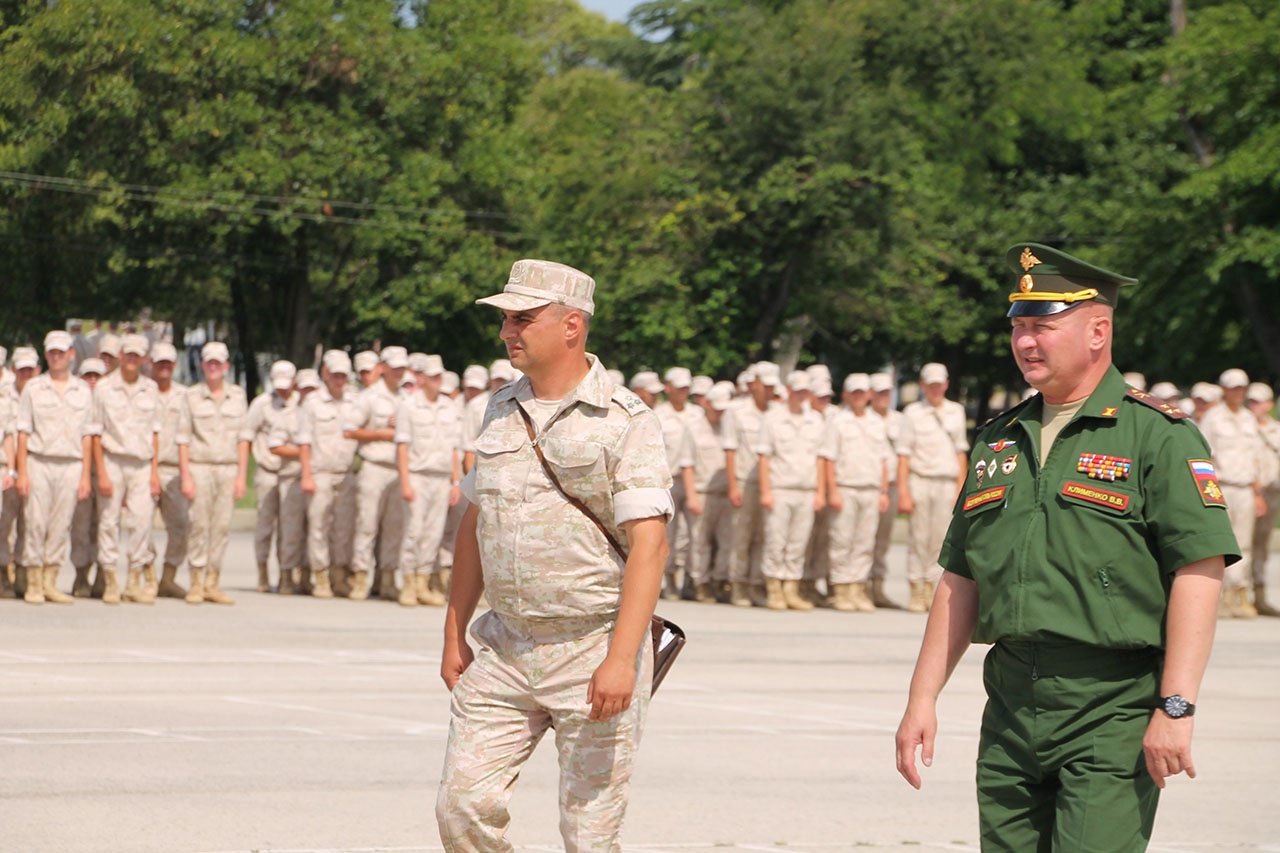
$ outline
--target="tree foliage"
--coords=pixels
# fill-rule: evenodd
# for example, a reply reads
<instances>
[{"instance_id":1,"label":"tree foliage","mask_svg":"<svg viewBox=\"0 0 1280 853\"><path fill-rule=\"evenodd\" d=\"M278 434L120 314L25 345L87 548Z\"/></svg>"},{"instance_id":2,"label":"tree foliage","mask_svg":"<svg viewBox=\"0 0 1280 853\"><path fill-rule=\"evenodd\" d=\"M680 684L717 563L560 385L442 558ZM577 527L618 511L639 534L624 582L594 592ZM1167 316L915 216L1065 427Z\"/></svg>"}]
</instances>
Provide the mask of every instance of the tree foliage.
<instances>
[{"instance_id":1,"label":"tree foliage","mask_svg":"<svg viewBox=\"0 0 1280 853\"><path fill-rule=\"evenodd\" d=\"M1120 311L1119 363L1184 383L1236 364L1261 377L1280 377L1280 238L1276 154L1280 149L1280 9L1244 0L1193 3L1175 28L1167 0L843 0L652 0L636 6L629 29L584 12L571 0L290 0L116 0L41 2L0 3L0 250L6 257L4 340L32 340L69 315L121 316L146 306L183 324L218 319L246 351L280 353L310 363L313 346L393 341L445 354L452 364L498 355L491 317L471 302L496 288L515 257L547 256L590 270L600 283L593 348L626 371L681 362L725 376L753 357L828 361L842 371L945 360L976 394L1018 380L1006 355L1004 247L1020 239L1048 242L1142 279Z\"/></svg>"}]
</instances>

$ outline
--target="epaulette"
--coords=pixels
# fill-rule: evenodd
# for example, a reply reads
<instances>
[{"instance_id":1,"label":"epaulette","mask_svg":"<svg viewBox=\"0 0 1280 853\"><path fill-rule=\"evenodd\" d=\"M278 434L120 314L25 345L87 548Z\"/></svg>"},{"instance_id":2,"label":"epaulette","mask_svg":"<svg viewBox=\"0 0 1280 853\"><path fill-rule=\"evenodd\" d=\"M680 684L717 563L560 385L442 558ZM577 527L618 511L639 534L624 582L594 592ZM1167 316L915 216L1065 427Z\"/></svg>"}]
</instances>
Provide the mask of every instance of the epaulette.
<instances>
[{"instance_id":1,"label":"epaulette","mask_svg":"<svg viewBox=\"0 0 1280 853\"><path fill-rule=\"evenodd\" d=\"M1171 420L1178 421L1188 419L1188 414L1180 409L1172 406L1147 392L1139 390L1133 387L1128 387L1126 391L1127 399L1141 404L1160 412Z\"/></svg>"},{"instance_id":2,"label":"epaulette","mask_svg":"<svg viewBox=\"0 0 1280 853\"><path fill-rule=\"evenodd\" d=\"M518 380L513 381L509 381L493 391L490 396L490 403L502 400L513 399L515 395L516 385Z\"/></svg>"},{"instance_id":3,"label":"epaulette","mask_svg":"<svg viewBox=\"0 0 1280 853\"><path fill-rule=\"evenodd\" d=\"M977 430L979 434L997 421L1019 411L1037 398L1039 394L1033 394L1011 407L998 413L979 426ZM1011 425L1016 419L1016 416L1006 423L1005 426Z\"/></svg>"},{"instance_id":4,"label":"epaulette","mask_svg":"<svg viewBox=\"0 0 1280 853\"><path fill-rule=\"evenodd\" d=\"M649 407L632 391L622 386L615 386L611 399L616 402L632 417L649 410Z\"/></svg>"}]
</instances>

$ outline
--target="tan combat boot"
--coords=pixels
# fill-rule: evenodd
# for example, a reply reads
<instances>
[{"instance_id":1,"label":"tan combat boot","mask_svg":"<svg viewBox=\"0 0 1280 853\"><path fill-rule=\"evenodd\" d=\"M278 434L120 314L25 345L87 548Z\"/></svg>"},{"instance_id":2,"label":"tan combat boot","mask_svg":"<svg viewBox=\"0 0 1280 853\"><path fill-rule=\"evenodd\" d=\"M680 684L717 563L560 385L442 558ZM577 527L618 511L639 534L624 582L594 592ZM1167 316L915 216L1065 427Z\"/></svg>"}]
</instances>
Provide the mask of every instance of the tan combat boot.
<instances>
[{"instance_id":1,"label":"tan combat boot","mask_svg":"<svg viewBox=\"0 0 1280 853\"><path fill-rule=\"evenodd\" d=\"M712 584L708 582L695 583L694 594L694 601L700 603L716 603L717 599Z\"/></svg>"},{"instance_id":2,"label":"tan combat boot","mask_svg":"<svg viewBox=\"0 0 1280 853\"><path fill-rule=\"evenodd\" d=\"M890 599L884 591L884 579L872 579L870 583L870 597L873 604L876 608L891 609L902 609L901 605Z\"/></svg>"},{"instance_id":3,"label":"tan combat boot","mask_svg":"<svg viewBox=\"0 0 1280 853\"><path fill-rule=\"evenodd\" d=\"M159 584L153 564L148 563L142 570L144 603L153 603L157 600L159 591Z\"/></svg>"},{"instance_id":4,"label":"tan combat boot","mask_svg":"<svg viewBox=\"0 0 1280 853\"><path fill-rule=\"evenodd\" d=\"M425 577L415 573L416 574L405 574L403 587L399 593L396 602L402 606L412 607L419 605L417 590L418 579L421 577L425 586Z\"/></svg>"},{"instance_id":5,"label":"tan combat boot","mask_svg":"<svg viewBox=\"0 0 1280 853\"><path fill-rule=\"evenodd\" d=\"M784 580L782 584L782 593L787 608L792 610L807 611L814 609L814 604L801 594L800 581L794 580Z\"/></svg>"},{"instance_id":6,"label":"tan combat boot","mask_svg":"<svg viewBox=\"0 0 1280 853\"><path fill-rule=\"evenodd\" d=\"M924 613L928 612L925 583L912 581L910 585L911 592L907 610L913 613Z\"/></svg>"},{"instance_id":7,"label":"tan combat boot","mask_svg":"<svg viewBox=\"0 0 1280 853\"><path fill-rule=\"evenodd\" d=\"M17 595L10 575L9 566L0 566L0 599L15 599Z\"/></svg>"},{"instance_id":8,"label":"tan combat boot","mask_svg":"<svg viewBox=\"0 0 1280 853\"><path fill-rule=\"evenodd\" d=\"M141 570L130 568L127 572L127 576L126 585L121 597L123 601L135 603L152 603L145 601L141 580Z\"/></svg>"},{"instance_id":9,"label":"tan combat boot","mask_svg":"<svg viewBox=\"0 0 1280 853\"><path fill-rule=\"evenodd\" d=\"M257 567L257 583L255 588L258 593L266 593L271 592L271 587L268 566L264 563L259 563Z\"/></svg>"},{"instance_id":10,"label":"tan combat boot","mask_svg":"<svg viewBox=\"0 0 1280 853\"><path fill-rule=\"evenodd\" d=\"M312 597L324 599L332 599L334 594L329 582L329 573L327 569L321 568L313 570L314 579L314 583L312 591Z\"/></svg>"},{"instance_id":11,"label":"tan combat boot","mask_svg":"<svg viewBox=\"0 0 1280 853\"><path fill-rule=\"evenodd\" d=\"M365 600L369 597L369 572L360 570L350 572L348 599L360 601Z\"/></svg>"},{"instance_id":12,"label":"tan combat boot","mask_svg":"<svg viewBox=\"0 0 1280 853\"><path fill-rule=\"evenodd\" d=\"M876 609L876 605L868 594L866 583L858 582L850 585L850 599L857 612L874 612Z\"/></svg>"},{"instance_id":13,"label":"tan combat boot","mask_svg":"<svg viewBox=\"0 0 1280 853\"><path fill-rule=\"evenodd\" d=\"M851 596L851 584L838 583L832 585L831 607L840 612L853 612L857 609Z\"/></svg>"},{"instance_id":14,"label":"tan combat boot","mask_svg":"<svg viewBox=\"0 0 1280 853\"><path fill-rule=\"evenodd\" d=\"M277 593L283 595L291 595L296 593L297 591L292 570L288 570L281 568L279 572L279 580L276 589Z\"/></svg>"},{"instance_id":15,"label":"tan combat boot","mask_svg":"<svg viewBox=\"0 0 1280 853\"><path fill-rule=\"evenodd\" d=\"M100 598L104 604L117 605L121 603L121 592L116 575L115 570L105 570L99 569L99 573L102 578L103 588Z\"/></svg>"},{"instance_id":16,"label":"tan combat boot","mask_svg":"<svg viewBox=\"0 0 1280 853\"><path fill-rule=\"evenodd\" d=\"M348 597L350 593L350 570L348 566L334 566L329 568L329 578L331 588L335 597Z\"/></svg>"},{"instance_id":17,"label":"tan combat boot","mask_svg":"<svg viewBox=\"0 0 1280 853\"><path fill-rule=\"evenodd\" d=\"M772 610L783 610L787 609L787 603L783 593L783 583L781 579L776 578L766 577L764 586L766 595L765 608Z\"/></svg>"},{"instance_id":18,"label":"tan combat boot","mask_svg":"<svg viewBox=\"0 0 1280 853\"><path fill-rule=\"evenodd\" d=\"M927 608L931 610L936 590L936 582L925 582L925 599Z\"/></svg>"},{"instance_id":19,"label":"tan combat boot","mask_svg":"<svg viewBox=\"0 0 1280 853\"><path fill-rule=\"evenodd\" d=\"M735 581L730 583L730 591L729 602L732 606L743 607L752 607L753 603L751 592L751 585L745 582L739 582Z\"/></svg>"},{"instance_id":20,"label":"tan combat boot","mask_svg":"<svg viewBox=\"0 0 1280 853\"><path fill-rule=\"evenodd\" d=\"M452 569L451 568L443 568L439 571L429 576L429 587L440 593L447 602L450 593Z\"/></svg>"},{"instance_id":21,"label":"tan combat boot","mask_svg":"<svg viewBox=\"0 0 1280 853\"><path fill-rule=\"evenodd\" d=\"M187 590L181 587L176 581L176 575L178 568L175 564L163 564L162 575L158 587L158 593L159 597L184 599L187 594Z\"/></svg>"},{"instance_id":22,"label":"tan combat boot","mask_svg":"<svg viewBox=\"0 0 1280 853\"><path fill-rule=\"evenodd\" d=\"M75 599L71 596L66 594L57 589L56 582L59 566L47 566L42 569L44 599L50 603L63 604L72 604Z\"/></svg>"},{"instance_id":23,"label":"tan combat boot","mask_svg":"<svg viewBox=\"0 0 1280 853\"><path fill-rule=\"evenodd\" d=\"M442 572L438 572L427 575L420 574L416 576L417 580L416 590L418 603L427 606L442 607L446 605L448 600L443 581L441 577Z\"/></svg>"},{"instance_id":24,"label":"tan combat boot","mask_svg":"<svg viewBox=\"0 0 1280 853\"><path fill-rule=\"evenodd\" d=\"M1231 615L1237 618L1244 618L1249 619L1257 617L1258 613L1249 600L1249 588L1244 586L1231 589L1228 593ZM46 598L48 594L46 589Z\"/></svg>"},{"instance_id":25,"label":"tan combat boot","mask_svg":"<svg viewBox=\"0 0 1280 853\"><path fill-rule=\"evenodd\" d=\"M204 587L204 570L192 567L190 570L190 588L183 599L189 604L201 604L205 600L203 591Z\"/></svg>"},{"instance_id":26,"label":"tan combat boot","mask_svg":"<svg viewBox=\"0 0 1280 853\"><path fill-rule=\"evenodd\" d=\"M73 581L72 594L74 598L90 598L92 593L92 588L89 576L89 566L83 566L81 567L74 567L75 576Z\"/></svg>"},{"instance_id":27,"label":"tan combat boot","mask_svg":"<svg viewBox=\"0 0 1280 853\"><path fill-rule=\"evenodd\" d=\"M1253 589L1254 593L1254 606L1258 615L1269 617L1273 617L1280 616L1280 611L1270 605L1266 599L1266 589L1265 584L1258 583L1254 585Z\"/></svg>"},{"instance_id":28,"label":"tan combat boot","mask_svg":"<svg viewBox=\"0 0 1280 853\"><path fill-rule=\"evenodd\" d=\"M46 602L43 591L42 567L18 567L18 580L23 592L23 600L29 604L42 604Z\"/></svg>"},{"instance_id":29,"label":"tan combat boot","mask_svg":"<svg viewBox=\"0 0 1280 853\"><path fill-rule=\"evenodd\" d=\"M233 599L219 588L220 569L206 569L203 594L204 600L215 604L230 605L235 603Z\"/></svg>"}]
</instances>

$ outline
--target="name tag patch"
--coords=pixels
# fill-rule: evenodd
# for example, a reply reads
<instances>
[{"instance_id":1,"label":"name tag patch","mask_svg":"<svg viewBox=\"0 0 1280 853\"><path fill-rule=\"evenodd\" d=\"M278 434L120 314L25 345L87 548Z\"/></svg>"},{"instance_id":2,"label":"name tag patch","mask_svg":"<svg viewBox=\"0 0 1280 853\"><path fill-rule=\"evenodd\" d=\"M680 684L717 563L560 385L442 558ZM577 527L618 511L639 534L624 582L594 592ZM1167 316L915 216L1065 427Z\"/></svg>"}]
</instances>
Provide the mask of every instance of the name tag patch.
<instances>
[{"instance_id":1,"label":"name tag patch","mask_svg":"<svg viewBox=\"0 0 1280 853\"><path fill-rule=\"evenodd\" d=\"M1008 486L999 486L986 489L968 496L963 503L963 510L968 511L978 507L993 503L1004 499Z\"/></svg>"},{"instance_id":2,"label":"name tag patch","mask_svg":"<svg viewBox=\"0 0 1280 853\"><path fill-rule=\"evenodd\" d=\"M1226 506L1225 498L1217 480L1216 471L1212 463L1208 460L1189 460L1188 464L1197 486L1198 491L1205 506Z\"/></svg>"},{"instance_id":3,"label":"name tag patch","mask_svg":"<svg viewBox=\"0 0 1280 853\"><path fill-rule=\"evenodd\" d=\"M1130 501L1130 496L1100 488L1096 486L1069 481L1064 484L1062 491L1063 495L1110 508L1120 510L1128 509Z\"/></svg>"}]
</instances>

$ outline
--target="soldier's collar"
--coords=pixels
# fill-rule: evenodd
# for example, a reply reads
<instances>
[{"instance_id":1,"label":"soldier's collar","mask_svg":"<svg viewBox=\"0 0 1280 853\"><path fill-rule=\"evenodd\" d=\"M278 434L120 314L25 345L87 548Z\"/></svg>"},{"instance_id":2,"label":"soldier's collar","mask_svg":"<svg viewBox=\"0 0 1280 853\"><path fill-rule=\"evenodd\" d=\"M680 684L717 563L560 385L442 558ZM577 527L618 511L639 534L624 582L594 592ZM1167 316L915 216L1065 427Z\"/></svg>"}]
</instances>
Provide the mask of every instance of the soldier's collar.
<instances>
[{"instance_id":1,"label":"soldier's collar","mask_svg":"<svg viewBox=\"0 0 1280 853\"><path fill-rule=\"evenodd\" d=\"M1112 364L1076 416L1078 418L1087 417L1114 420L1118 417L1120 407L1127 393L1128 387L1119 371Z\"/></svg>"},{"instance_id":2,"label":"soldier's collar","mask_svg":"<svg viewBox=\"0 0 1280 853\"><path fill-rule=\"evenodd\" d=\"M582 402L602 409L608 408L613 390L613 383L596 356L587 352L586 356L590 364L589 371L574 390L567 395L562 402L561 409L566 408L576 402ZM535 398L528 377L522 375L518 380L506 384L493 393L493 399L497 401L516 400L525 403Z\"/></svg>"}]
</instances>

